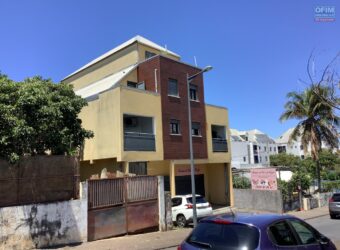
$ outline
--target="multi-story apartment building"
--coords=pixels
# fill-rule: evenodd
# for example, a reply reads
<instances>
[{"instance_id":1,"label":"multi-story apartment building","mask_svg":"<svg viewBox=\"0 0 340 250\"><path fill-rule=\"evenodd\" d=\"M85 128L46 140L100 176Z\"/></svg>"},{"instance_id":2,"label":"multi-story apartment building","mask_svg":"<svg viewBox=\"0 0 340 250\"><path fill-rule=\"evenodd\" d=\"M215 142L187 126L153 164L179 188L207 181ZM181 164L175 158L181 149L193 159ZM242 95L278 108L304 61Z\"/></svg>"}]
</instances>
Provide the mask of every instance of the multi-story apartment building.
<instances>
[{"instance_id":1,"label":"multi-story apartment building","mask_svg":"<svg viewBox=\"0 0 340 250\"><path fill-rule=\"evenodd\" d=\"M310 144L305 150L301 142L301 138L299 137L295 140L290 140L290 137L294 129L295 128L290 128L285 132L278 138L275 141L278 147L278 152L281 153L285 153L294 155L299 157L303 159L307 156L311 156L311 149ZM331 148L325 144L327 143L322 142L321 147L323 149L329 149Z\"/></svg>"},{"instance_id":2,"label":"multi-story apartment building","mask_svg":"<svg viewBox=\"0 0 340 250\"><path fill-rule=\"evenodd\" d=\"M211 202L217 204L232 204L232 189L229 144L228 109L206 104L204 97L204 86L202 74L195 78L190 85L190 99L192 119L192 131L188 131L188 104L187 75L198 74L202 69L180 61L180 56L140 36L136 36L87 64L65 78L63 82L74 86L75 93L88 100L88 106L83 109L80 115L84 128L94 131L94 138L85 142L81 163L80 173L82 179L86 179L95 174L100 174L105 167L109 173L119 171L141 175L158 175L165 176L166 184L172 195L179 194L191 193L189 150L189 132L192 132L196 174L195 178L197 193L203 194Z\"/></svg>"},{"instance_id":3,"label":"multi-story apartment building","mask_svg":"<svg viewBox=\"0 0 340 250\"><path fill-rule=\"evenodd\" d=\"M270 155L277 154L277 146L274 140L267 135L260 131L256 129L247 131L239 131L235 129L231 129L232 163L231 161L232 168L240 169L241 168L247 169L257 167L266 167L270 166Z\"/></svg>"}]
</instances>

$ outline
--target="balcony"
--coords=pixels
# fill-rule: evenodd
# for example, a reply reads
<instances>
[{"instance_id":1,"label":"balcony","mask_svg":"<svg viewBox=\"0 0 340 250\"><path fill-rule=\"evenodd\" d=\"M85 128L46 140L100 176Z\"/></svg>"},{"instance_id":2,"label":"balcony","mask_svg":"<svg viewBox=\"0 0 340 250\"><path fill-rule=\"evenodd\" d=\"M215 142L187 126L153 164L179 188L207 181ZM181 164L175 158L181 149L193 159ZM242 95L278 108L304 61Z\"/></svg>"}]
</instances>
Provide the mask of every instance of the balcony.
<instances>
[{"instance_id":1,"label":"balcony","mask_svg":"<svg viewBox=\"0 0 340 250\"><path fill-rule=\"evenodd\" d=\"M156 151L155 142L155 136L153 130L153 118L149 117L136 116L132 115L124 115L124 151Z\"/></svg>"},{"instance_id":2,"label":"balcony","mask_svg":"<svg viewBox=\"0 0 340 250\"><path fill-rule=\"evenodd\" d=\"M227 141L226 139L214 138L212 140L213 144L212 142L213 148L213 152L228 152L228 146Z\"/></svg>"},{"instance_id":3,"label":"balcony","mask_svg":"<svg viewBox=\"0 0 340 250\"><path fill-rule=\"evenodd\" d=\"M155 151L155 135L151 134L134 132L124 132L124 151Z\"/></svg>"},{"instance_id":4,"label":"balcony","mask_svg":"<svg viewBox=\"0 0 340 250\"><path fill-rule=\"evenodd\" d=\"M226 130L225 126L216 125L212 125L211 127L212 135L212 146L213 152L228 152L228 146L226 138Z\"/></svg>"}]
</instances>

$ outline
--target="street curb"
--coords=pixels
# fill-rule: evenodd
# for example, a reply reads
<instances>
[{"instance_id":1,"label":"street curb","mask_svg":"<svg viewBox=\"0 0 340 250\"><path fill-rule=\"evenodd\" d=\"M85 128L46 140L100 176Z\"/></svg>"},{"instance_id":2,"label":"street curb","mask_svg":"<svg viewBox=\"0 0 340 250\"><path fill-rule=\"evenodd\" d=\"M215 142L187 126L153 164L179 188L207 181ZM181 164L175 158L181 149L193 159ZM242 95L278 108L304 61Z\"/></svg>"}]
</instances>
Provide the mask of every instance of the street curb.
<instances>
[{"instance_id":1,"label":"street curb","mask_svg":"<svg viewBox=\"0 0 340 250\"><path fill-rule=\"evenodd\" d=\"M321 217L326 216L328 216L328 214L322 214L324 215L320 215L307 218L303 219L304 220L309 220Z\"/></svg>"},{"instance_id":2,"label":"street curb","mask_svg":"<svg viewBox=\"0 0 340 250\"><path fill-rule=\"evenodd\" d=\"M178 247L180 245L178 244L179 245L174 245L160 248L155 248L152 250L161 250L170 248L174 247Z\"/></svg>"}]
</instances>

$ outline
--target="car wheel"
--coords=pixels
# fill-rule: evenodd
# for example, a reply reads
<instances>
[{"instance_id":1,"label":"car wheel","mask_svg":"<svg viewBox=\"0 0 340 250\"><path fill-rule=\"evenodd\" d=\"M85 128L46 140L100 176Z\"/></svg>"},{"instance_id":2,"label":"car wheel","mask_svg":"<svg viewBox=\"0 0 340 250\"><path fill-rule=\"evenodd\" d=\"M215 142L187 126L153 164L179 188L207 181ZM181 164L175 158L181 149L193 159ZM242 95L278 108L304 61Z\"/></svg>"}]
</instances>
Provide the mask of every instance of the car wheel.
<instances>
[{"instance_id":1,"label":"car wheel","mask_svg":"<svg viewBox=\"0 0 340 250\"><path fill-rule=\"evenodd\" d=\"M330 218L332 219L336 219L336 215L334 214L330 214Z\"/></svg>"},{"instance_id":2,"label":"car wheel","mask_svg":"<svg viewBox=\"0 0 340 250\"><path fill-rule=\"evenodd\" d=\"M178 215L176 219L176 223L178 227L183 228L185 227L187 223L186 219L184 215Z\"/></svg>"}]
</instances>

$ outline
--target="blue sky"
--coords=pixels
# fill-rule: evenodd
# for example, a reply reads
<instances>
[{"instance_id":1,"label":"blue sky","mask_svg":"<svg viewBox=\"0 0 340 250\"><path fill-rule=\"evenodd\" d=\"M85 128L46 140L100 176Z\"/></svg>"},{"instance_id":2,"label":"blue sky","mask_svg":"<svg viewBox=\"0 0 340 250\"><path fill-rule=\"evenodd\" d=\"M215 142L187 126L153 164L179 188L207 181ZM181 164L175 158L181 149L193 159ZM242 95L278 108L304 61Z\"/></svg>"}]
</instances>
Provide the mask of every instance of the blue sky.
<instances>
[{"instance_id":1,"label":"blue sky","mask_svg":"<svg viewBox=\"0 0 340 250\"><path fill-rule=\"evenodd\" d=\"M295 125L295 121L280 123L278 119L283 110L287 91L301 90L307 86L297 79L307 79L306 64L310 53L315 49L316 69L320 69L340 51L340 3L336 0L269 0L245 1L239 0L229 1L217 0L207 1L195 0L119 1L106 1L32 0L28 1L0 0L0 70L11 78L18 81L29 76L38 75L58 81L96 57L138 34L143 36L181 55L183 61L193 64L195 55L199 66L211 65L215 68L205 75L205 91L207 103L229 107L230 127L242 130L257 128L275 138L289 128ZM336 18L335 22L314 22L314 10L315 6L335 6Z\"/></svg>"}]
</instances>

